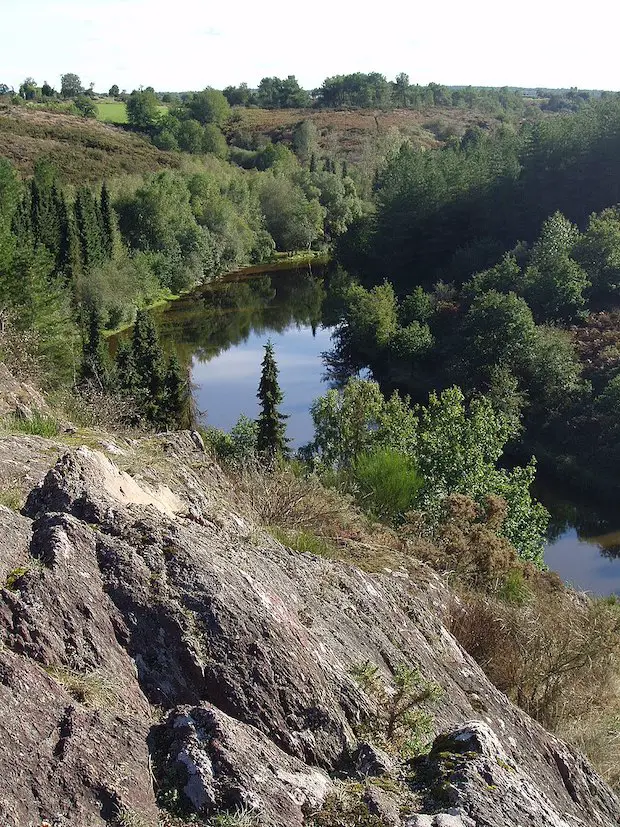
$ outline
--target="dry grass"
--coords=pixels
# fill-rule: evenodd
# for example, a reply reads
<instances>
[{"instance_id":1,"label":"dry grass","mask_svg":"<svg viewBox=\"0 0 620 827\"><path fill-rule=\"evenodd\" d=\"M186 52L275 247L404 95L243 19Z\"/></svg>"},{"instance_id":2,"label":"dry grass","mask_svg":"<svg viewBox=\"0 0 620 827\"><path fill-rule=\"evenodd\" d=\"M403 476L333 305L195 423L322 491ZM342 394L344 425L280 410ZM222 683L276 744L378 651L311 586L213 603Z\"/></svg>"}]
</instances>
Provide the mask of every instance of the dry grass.
<instances>
[{"instance_id":1,"label":"dry grass","mask_svg":"<svg viewBox=\"0 0 620 827\"><path fill-rule=\"evenodd\" d=\"M160 151L145 138L134 133L92 120L75 116L17 107L0 107L0 155L12 161L20 172L26 175L33 174L35 160L44 155L54 163L63 179L70 182L98 181L116 175L145 173L179 166L179 161L174 155Z\"/></svg>"},{"instance_id":2,"label":"dry grass","mask_svg":"<svg viewBox=\"0 0 620 827\"><path fill-rule=\"evenodd\" d=\"M350 497L324 485L314 476L299 476L290 468L277 469L272 472L257 467L233 474L232 481L242 504L249 508L253 519L275 534L290 547L337 558L369 571L379 571L385 568L397 568L406 564L405 545L389 527L372 522L355 507Z\"/></svg>"},{"instance_id":3,"label":"dry grass","mask_svg":"<svg viewBox=\"0 0 620 827\"><path fill-rule=\"evenodd\" d=\"M618 724L620 712L620 607L610 601L582 599L569 591L553 591L542 577L538 582L530 582L531 598L522 604L506 603L495 597L466 590L453 605L451 630L464 648L476 659L492 682L525 711L546 727L571 741L585 752L610 782L617 784L620 780L620 734Z\"/></svg>"},{"instance_id":4,"label":"dry grass","mask_svg":"<svg viewBox=\"0 0 620 827\"><path fill-rule=\"evenodd\" d=\"M82 673L62 666L48 666L44 669L50 676L65 688L72 698L85 706L95 709L112 709L118 707L121 703L121 696L120 691L109 676L99 672Z\"/></svg>"}]
</instances>

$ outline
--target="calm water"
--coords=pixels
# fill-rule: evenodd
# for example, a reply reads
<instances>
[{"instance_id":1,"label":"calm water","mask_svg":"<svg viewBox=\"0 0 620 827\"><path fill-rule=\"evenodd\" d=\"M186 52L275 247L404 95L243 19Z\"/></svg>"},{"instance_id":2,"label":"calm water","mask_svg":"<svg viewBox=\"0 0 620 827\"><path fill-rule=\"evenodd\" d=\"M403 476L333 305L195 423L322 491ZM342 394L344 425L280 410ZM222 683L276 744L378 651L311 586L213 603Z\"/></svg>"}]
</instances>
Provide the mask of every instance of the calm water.
<instances>
[{"instance_id":1,"label":"calm water","mask_svg":"<svg viewBox=\"0 0 620 827\"><path fill-rule=\"evenodd\" d=\"M241 413L255 419L258 409L256 397L264 345L269 338L273 341L280 373L280 383L285 395L282 410L289 415L288 434L296 448L312 439L313 431L309 408L312 401L327 390L321 353L330 348L330 328L335 319L323 270L315 268L313 273L306 269L274 273L243 280L236 279L211 285L196 294L172 303L157 318L165 342L174 343L180 358L190 367L194 396L202 423L226 429L232 427ZM620 514L600 515L595 508L565 496L559 497L553 484L541 488L539 497L553 514L545 557L547 565L576 587L599 595L620 594Z\"/></svg>"}]
</instances>

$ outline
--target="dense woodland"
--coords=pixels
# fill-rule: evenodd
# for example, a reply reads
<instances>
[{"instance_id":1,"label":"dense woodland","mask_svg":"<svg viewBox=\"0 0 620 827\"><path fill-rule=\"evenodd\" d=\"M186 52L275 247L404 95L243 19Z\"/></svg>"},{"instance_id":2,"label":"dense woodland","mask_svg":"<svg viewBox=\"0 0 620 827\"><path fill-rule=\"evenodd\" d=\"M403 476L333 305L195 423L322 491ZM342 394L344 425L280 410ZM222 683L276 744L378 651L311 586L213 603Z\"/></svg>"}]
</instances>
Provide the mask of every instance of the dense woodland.
<instances>
[{"instance_id":1,"label":"dense woodland","mask_svg":"<svg viewBox=\"0 0 620 827\"><path fill-rule=\"evenodd\" d=\"M340 246L340 259L371 288L351 287L332 360L336 372L368 366L386 387L398 387L421 401L430 391L457 384L470 397L483 392L518 425L511 447L516 455L533 450L541 461L585 487L617 496L617 433L618 343L614 321L620 286L620 214L615 206L620 199L620 107L616 101L600 101L577 113L489 136L476 131L434 153L421 152L404 145L388 162L375 183L375 211L355 224Z\"/></svg>"}]
</instances>

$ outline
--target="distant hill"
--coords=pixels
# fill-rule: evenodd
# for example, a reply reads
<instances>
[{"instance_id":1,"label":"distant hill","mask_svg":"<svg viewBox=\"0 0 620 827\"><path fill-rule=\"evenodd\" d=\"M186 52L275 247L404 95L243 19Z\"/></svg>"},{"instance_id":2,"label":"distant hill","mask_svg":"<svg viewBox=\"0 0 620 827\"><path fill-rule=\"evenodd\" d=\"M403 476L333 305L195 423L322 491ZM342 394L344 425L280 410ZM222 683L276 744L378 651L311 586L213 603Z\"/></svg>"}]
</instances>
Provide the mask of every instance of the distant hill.
<instances>
[{"instance_id":1,"label":"distant hill","mask_svg":"<svg viewBox=\"0 0 620 827\"><path fill-rule=\"evenodd\" d=\"M143 136L94 120L70 115L7 105L0 107L0 157L7 157L26 176L33 172L35 159L42 156L48 157L56 166L62 178L68 182L97 181L116 175L141 173L179 166L181 161L172 154L160 151Z\"/></svg>"}]
</instances>

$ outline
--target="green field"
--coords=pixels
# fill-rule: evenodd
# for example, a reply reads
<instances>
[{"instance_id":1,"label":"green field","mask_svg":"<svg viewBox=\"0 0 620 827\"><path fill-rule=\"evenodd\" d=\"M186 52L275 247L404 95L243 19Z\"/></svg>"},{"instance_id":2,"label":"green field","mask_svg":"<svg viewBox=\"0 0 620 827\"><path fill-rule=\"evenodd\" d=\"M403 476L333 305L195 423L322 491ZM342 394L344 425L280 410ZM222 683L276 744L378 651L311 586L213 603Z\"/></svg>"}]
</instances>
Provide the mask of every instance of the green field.
<instances>
[{"instance_id":1,"label":"green field","mask_svg":"<svg viewBox=\"0 0 620 827\"><path fill-rule=\"evenodd\" d=\"M97 113L98 120L107 123L120 124L124 124L128 122L125 103L114 101L100 101L96 103L97 109ZM168 106L160 105L159 110L161 115L165 114L168 110Z\"/></svg>"},{"instance_id":2,"label":"green field","mask_svg":"<svg viewBox=\"0 0 620 827\"><path fill-rule=\"evenodd\" d=\"M109 123L123 124L127 122L127 117L126 106L124 102L108 101L104 101L96 103L97 109L97 113L98 120Z\"/></svg>"}]
</instances>

